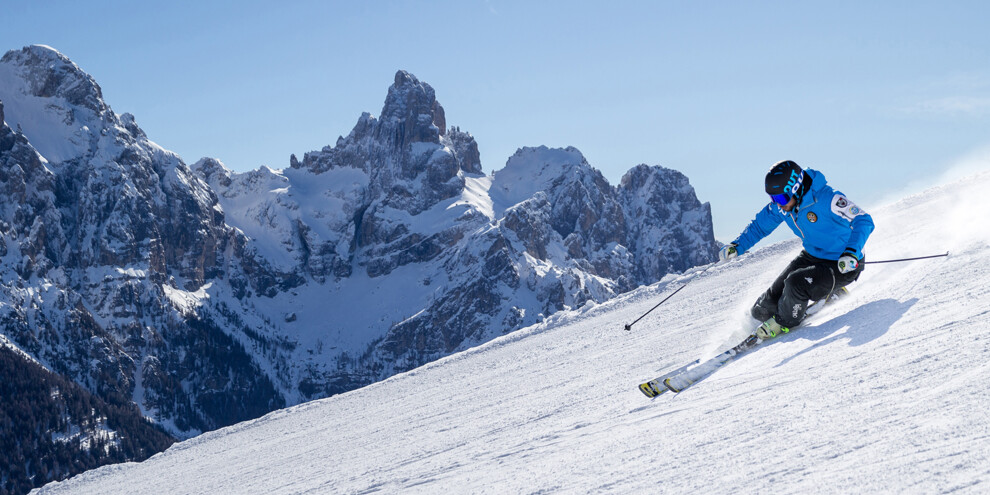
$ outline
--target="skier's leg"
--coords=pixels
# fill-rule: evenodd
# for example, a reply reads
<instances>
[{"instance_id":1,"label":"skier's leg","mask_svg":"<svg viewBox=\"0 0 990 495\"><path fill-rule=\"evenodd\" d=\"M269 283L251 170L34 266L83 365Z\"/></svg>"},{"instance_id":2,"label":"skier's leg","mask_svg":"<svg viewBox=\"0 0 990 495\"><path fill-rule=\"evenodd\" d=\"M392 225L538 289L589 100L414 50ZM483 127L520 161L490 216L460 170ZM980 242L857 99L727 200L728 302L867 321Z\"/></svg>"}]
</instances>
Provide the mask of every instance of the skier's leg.
<instances>
[{"instance_id":1,"label":"skier's leg","mask_svg":"<svg viewBox=\"0 0 990 495\"><path fill-rule=\"evenodd\" d=\"M805 317L809 301L824 299L836 288L837 280L837 270L831 266L829 261L824 261L792 272L786 279L783 291L773 318L783 327L791 328L796 327Z\"/></svg>"},{"instance_id":2,"label":"skier's leg","mask_svg":"<svg viewBox=\"0 0 990 495\"><path fill-rule=\"evenodd\" d=\"M774 286L771 286L768 290L761 295L751 309L751 316L758 321L764 321L772 316L775 311L779 297L774 298Z\"/></svg>"},{"instance_id":3,"label":"skier's leg","mask_svg":"<svg viewBox=\"0 0 990 495\"><path fill-rule=\"evenodd\" d=\"M814 262L814 258L809 255L806 251L802 251L782 272L773 283L757 300L751 309L751 314L753 318L761 322L765 321L777 312L778 303L784 292L786 282L788 278L794 271L811 266Z\"/></svg>"}]
</instances>

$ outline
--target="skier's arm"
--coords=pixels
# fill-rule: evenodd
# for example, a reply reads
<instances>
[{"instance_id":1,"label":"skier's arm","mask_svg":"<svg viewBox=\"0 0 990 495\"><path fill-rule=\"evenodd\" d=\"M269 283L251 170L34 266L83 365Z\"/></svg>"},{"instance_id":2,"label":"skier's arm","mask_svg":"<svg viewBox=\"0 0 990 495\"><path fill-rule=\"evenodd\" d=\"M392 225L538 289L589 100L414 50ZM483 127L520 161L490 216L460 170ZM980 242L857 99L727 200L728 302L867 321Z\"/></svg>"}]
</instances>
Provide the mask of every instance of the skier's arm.
<instances>
[{"instance_id":1,"label":"skier's arm","mask_svg":"<svg viewBox=\"0 0 990 495\"><path fill-rule=\"evenodd\" d=\"M854 253L858 259L862 259L863 255L862 250L868 238L875 228L875 225L871 215L862 210L840 193L836 193L833 197L831 205L831 209L834 214L849 222L852 231L845 251Z\"/></svg>"},{"instance_id":2,"label":"skier's arm","mask_svg":"<svg viewBox=\"0 0 990 495\"><path fill-rule=\"evenodd\" d=\"M783 215L775 204L771 203L762 209L738 237L731 243L736 245L738 254L743 254L764 238L773 232L776 228L783 220Z\"/></svg>"}]
</instances>

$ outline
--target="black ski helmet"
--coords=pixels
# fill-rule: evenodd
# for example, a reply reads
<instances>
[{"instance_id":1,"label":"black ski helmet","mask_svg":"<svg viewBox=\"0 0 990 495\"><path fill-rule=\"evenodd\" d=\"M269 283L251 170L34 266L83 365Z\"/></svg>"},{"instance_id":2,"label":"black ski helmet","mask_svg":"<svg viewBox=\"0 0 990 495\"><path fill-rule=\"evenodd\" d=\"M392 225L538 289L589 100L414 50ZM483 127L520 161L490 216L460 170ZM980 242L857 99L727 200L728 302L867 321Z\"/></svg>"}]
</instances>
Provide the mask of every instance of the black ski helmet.
<instances>
[{"instance_id":1,"label":"black ski helmet","mask_svg":"<svg viewBox=\"0 0 990 495\"><path fill-rule=\"evenodd\" d=\"M807 176L801 168L796 162L789 160L786 160L775 163L770 169L765 178L765 187L766 193L772 197L778 204L786 204L783 195L787 198L796 197L800 200L807 188L805 184Z\"/></svg>"}]
</instances>

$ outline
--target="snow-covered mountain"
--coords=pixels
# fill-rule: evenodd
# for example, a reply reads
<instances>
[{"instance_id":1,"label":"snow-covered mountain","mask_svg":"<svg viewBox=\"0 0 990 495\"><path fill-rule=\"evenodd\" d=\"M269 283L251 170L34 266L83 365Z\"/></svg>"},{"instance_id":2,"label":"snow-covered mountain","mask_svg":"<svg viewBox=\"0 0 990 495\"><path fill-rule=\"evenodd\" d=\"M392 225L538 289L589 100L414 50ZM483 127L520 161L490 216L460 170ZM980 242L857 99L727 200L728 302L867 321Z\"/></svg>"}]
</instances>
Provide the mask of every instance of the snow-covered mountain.
<instances>
[{"instance_id":1,"label":"snow-covered mountain","mask_svg":"<svg viewBox=\"0 0 990 495\"><path fill-rule=\"evenodd\" d=\"M0 259L0 311L3 335L48 368L70 378L94 393L132 397L146 415L155 419L174 434L187 435L250 418L284 405L284 397L235 337L229 325L222 326L215 317L195 312L187 303L229 273L239 273L249 268L237 254L244 240L225 222L215 194L174 154L151 142L129 114L118 116L104 103L100 88L93 79L60 53L42 45L6 53L0 61L0 101L4 122L0 127Z\"/></svg>"},{"instance_id":2,"label":"snow-covered mountain","mask_svg":"<svg viewBox=\"0 0 990 495\"><path fill-rule=\"evenodd\" d=\"M483 174L475 137L450 125L432 87L403 70L397 73L379 117L362 114L352 132L331 146L290 159L287 169L234 173L210 157L191 166L149 139L130 114L115 114L95 80L50 46L32 46L8 52L0 61L0 330L3 342L99 396L127 397L160 426L181 439L248 419L285 406L354 389L541 321L557 312L607 300L672 272L712 260L716 252L709 205L700 202L683 174L657 166L637 166L614 187L574 149L521 148L498 173Z\"/></svg>"},{"instance_id":3,"label":"snow-covered mountain","mask_svg":"<svg viewBox=\"0 0 990 495\"><path fill-rule=\"evenodd\" d=\"M706 358L736 342L755 325L747 315L748 306L801 249L797 240L776 244L724 264L694 269L608 301L556 314L545 321L360 390L296 406L183 442L144 462L105 467L42 489L40 493L330 493L547 492L684 493L706 491L757 493L943 492L982 493L990 481L990 391L990 224L983 213L989 209L990 171L871 210L877 226L865 249L873 261L950 251L948 258L868 266L848 297L824 309L804 326L759 347L681 393L647 400L635 384L699 357ZM628 332L622 327L686 281L691 284Z\"/></svg>"},{"instance_id":4,"label":"snow-covered mountain","mask_svg":"<svg viewBox=\"0 0 990 495\"><path fill-rule=\"evenodd\" d=\"M217 159L203 159L193 166L217 194L227 222L248 238L246 251L275 276L234 293L238 314L258 311L274 323L272 332L299 344L289 361L307 363L293 378L299 385L290 402L351 390L534 323L557 311L605 300L671 272L713 260L716 251L709 205L700 203L683 174L658 167L638 166L615 188L574 149L522 148L494 175L482 174L477 143L470 134L446 125L446 116L431 87L405 71L397 72L379 117L363 114L349 135L322 150L291 157L289 169L232 173Z\"/></svg>"}]
</instances>

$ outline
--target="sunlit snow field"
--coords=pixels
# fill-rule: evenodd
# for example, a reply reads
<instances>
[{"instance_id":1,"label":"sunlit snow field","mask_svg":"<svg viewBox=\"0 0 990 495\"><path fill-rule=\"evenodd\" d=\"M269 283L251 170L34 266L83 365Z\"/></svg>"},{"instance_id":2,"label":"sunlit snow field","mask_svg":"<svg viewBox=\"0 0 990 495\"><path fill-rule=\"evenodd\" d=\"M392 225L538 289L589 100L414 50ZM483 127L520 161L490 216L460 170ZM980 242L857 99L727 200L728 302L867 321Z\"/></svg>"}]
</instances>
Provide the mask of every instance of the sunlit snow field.
<instances>
[{"instance_id":1,"label":"sunlit snow field","mask_svg":"<svg viewBox=\"0 0 990 495\"><path fill-rule=\"evenodd\" d=\"M360 390L294 407L183 442L143 463L108 466L41 489L41 493L443 493L630 492L803 493L990 491L990 193L990 173L985 172L870 210L878 227L864 249L870 261L948 252L951 256L929 260L868 266L849 297L826 308L800 329L757 348L680 394L664 394L651 402L635 385L694 359L708 357L739 341L751 328L747 307L801 248L795 240L777 244L699 273L685 289L626 332L623 327L681 285L677 275L601 305L555 315L546 322Z\"/></svg>"}]
</instances>

